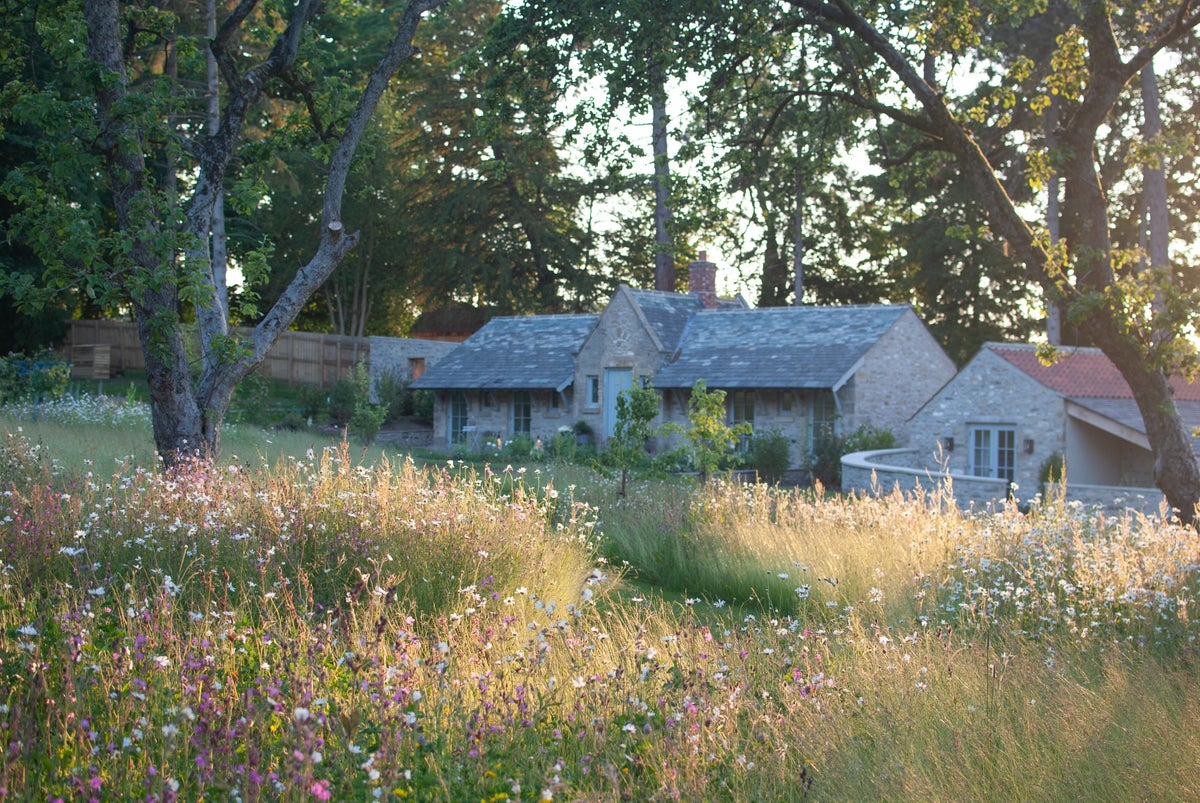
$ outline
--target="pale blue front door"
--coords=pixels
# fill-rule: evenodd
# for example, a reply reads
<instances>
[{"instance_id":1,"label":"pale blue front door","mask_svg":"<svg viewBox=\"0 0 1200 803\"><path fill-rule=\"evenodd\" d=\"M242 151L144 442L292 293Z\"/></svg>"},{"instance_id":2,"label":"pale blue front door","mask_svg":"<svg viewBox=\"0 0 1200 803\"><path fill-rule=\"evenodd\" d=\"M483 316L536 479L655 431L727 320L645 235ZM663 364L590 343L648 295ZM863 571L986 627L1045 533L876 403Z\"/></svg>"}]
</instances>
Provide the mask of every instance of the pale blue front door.
<instances>
[{"instance_id":1,"label":"pale blue front door","mask_svg":"<svg viewBox=\"0 0 1200 803\"><path fill-rule=\"evenodd\" d=\"M611 438L615 432L617 403L618 396L622 391L631 389L633 384L633 373L631 368L610 368L605 370L604 383L604 435L605 439Z\"/></svg>"}]
</instances>

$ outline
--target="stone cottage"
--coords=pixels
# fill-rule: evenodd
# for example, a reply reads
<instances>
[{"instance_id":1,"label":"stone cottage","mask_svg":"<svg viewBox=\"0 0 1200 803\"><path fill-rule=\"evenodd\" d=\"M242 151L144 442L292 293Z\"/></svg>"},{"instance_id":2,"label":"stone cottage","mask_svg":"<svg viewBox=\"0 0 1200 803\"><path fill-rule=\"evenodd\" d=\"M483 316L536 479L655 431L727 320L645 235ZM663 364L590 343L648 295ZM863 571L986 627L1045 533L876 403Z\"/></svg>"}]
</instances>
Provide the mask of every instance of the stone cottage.
<instances>
[{"instance_id":1,"label":"stone cottage","mask_svg":"<svg viewBox=\"0 0 1200 803\"><path fill-rule=\"evenodd\" d=\"M663 392L666 420L686 421L691 387L702 378L710 388L724 388L731 422L749 422L756 431L778 431L790 439L794 462L809 454L823 433L850 433L862 425L889 430L902 438L904 424L913 413L955 375L955 365L908 305L868 305L860 306L803 306L720 312L706 310L692 317L678 350L654 375L654 385Z\"/></svg>"},{"instance_id":2,"label":"stone cottage","mask_svg":"<svg viewBox=\"0 0 1200 803\"><path fill-rule=\"evenodd\" d=\"M652 382L664 398L661 420L686 423L690 389L702 378L710 389L725 389L730 423L748 422L758 431L777 430L791 441L793 465L802 464L821 432L848 431L865 424L896 430L956 372L953 364L909 306L901 305L751 309L742 298L720 299L715 294L715 266L703 256L689 266L689 293L673 293L620 287L599 316L538 316L494 319L413 386L436 391L434 442L469 445L522 435L547 441L562 427L584 421L601 441L613 435L617 395L637 383Z\"/></svg>"},{"instance_id":3,"label":"stone cottage","mask_svg":"<svg viewBox=\"0 0 1200 803\"><path fill-rule=\"evenodd\" d=\"M1140 507L1156 507L1163 497L1153 485L1153 461L1142 418L1127 383L1107 357L1096 348L1060 349L1060 358L1050 366L1040 363L1035 345L988 343L963 370L908 421L908 448L875 455L852 456L843 463L843 484L865 490L873 483L885 489L922 485L927 488L949 475L960 503L983 503L1012 494L1025 499L1039 492L1049 464L1062 460L1065 464L1069 498L1110 506L1117 498ZM1174 382L1177 407L1186 427L1200 427L1200 383Z\"/></svg>"},{"instance_id":4,"label":"stone cottage","mask_svg":"<svg viewBox=\"0 0 1200 803\"><path fill-rule=\"evenodd\" d=\"M461 446L476 451L484 445L521 436L543 441L574 421L575 355L599 318L592 314L573 315L509 316L494 318L411 385L415 389L434 390L434 443L450 448Z\"/></svg>"}]
</instances>

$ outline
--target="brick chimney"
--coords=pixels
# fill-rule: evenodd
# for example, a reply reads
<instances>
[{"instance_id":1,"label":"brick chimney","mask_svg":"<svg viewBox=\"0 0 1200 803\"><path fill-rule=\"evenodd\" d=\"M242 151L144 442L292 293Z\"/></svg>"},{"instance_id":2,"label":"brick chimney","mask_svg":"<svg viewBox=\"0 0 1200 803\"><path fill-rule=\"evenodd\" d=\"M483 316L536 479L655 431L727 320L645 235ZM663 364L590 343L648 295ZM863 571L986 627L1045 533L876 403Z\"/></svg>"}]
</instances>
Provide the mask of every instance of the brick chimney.
<instances>
[{"instance_id":1,"label":"brick chimney","mask_svg":"<svg viewBox=\"0 0 1200 803\"><path fill-rule=\"evenodd\" d=\"M689 292L698 295L706 308L715 308L717 304L717 298L715 286L716 267L714 263L707 261L707 255L706 251L700 251L698 260L689 263Z\"/></svg>"}]
</instances>

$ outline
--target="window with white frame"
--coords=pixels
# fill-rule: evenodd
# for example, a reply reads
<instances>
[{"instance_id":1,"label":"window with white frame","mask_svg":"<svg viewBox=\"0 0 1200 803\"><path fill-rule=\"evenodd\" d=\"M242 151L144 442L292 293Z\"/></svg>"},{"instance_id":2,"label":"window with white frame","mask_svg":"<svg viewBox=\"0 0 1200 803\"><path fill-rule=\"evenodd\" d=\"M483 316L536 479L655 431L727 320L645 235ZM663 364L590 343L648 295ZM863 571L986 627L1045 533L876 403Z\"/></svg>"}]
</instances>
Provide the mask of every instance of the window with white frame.
<instances>
[{"instance_id":1,"label":"window with white frame","mask_svg":"<svg viewBox=\"0 0 1200 803\"><path fill-rule=\"evenodd\" d=\"M1015 461L1016 447L1015 428L1010 425L971 425L970 430L970 472L973 476L999 478L1011 483L1015 477Z\"/></svg>"},{"instance_id":2,"label":"window with white frame","mask_svg":"<svg viewBox=\"0 0 1200 803\"><path fill-rule=\"evenodd\" d=\"M586 377L586 395L585 400L588 407L598 407L600 404L600 384L598 375L590 375Z\"/></svg>"},{"instance_id":3,"label":"window with white frame","mask_svg":"<svg viewBox=\"0 0 1200 803\"><path fill-rule=\"evenodd\" d=\"M512 409L511 431L514 436L520 435L531 436L532 414L532 401L531 394L527 391L518 391L513 394Z\"/></svg>"}]
</instances>

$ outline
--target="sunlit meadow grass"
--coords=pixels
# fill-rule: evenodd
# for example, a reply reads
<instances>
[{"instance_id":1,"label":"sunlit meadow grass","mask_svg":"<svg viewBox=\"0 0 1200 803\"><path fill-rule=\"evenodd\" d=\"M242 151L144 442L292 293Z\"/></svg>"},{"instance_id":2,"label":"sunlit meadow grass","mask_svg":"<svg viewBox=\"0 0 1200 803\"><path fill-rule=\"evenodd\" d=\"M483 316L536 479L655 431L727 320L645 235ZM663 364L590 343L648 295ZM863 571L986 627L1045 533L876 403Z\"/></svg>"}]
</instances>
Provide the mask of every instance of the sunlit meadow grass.
<instances>
[{"instance_id":1,"label":"sunlit meadow grass","mask_svg":"<svg viewBox=\"0 0 1200 803\"><path fill-rule=\"evenodd\" d=\"M48 449L12 433L0 446L0 743L0 798L23 800L266 800L977 799L1195 799L1200 793L1195 602L1200 549L1194 531L1148 519L1108 519L1059 503L966 518L943 497L846 499L756 485L643 482L618 503L611 482L559 467L469 470L448 463L422 470L405 459L362 464L345 449L303 451L277 465L195 465L167 475L148 461L61 470ZM673 605L652 592L655 582L681 591ZM641 578L636 591L617 594L625 570Z\"/></svg>"},{"instance_id":2,"label":"sunlit meadow grass","mask_svg":"<svg viewBox=\"0 0 1200 803\"><path fill-rule=\"evenodd\" d=\"M108 396L79 392L59 400L37 404L23 402L0 407L0 431L20 431L33 443L50 445L49 455L62 471L78 471L97 465L108 471L114 464L127 462L148 465L156 461L148 406L127 396ZM273 465L279 460L304 454L311 448L319 451L326 446L336 445L344 438L315 429L265 431L258 427L226 423L222 428L220 461L225 464ZM351 444L351 454L360 462L372 464L394 451L381 445L367 447Z\"/></svg>"}]
</instances>

